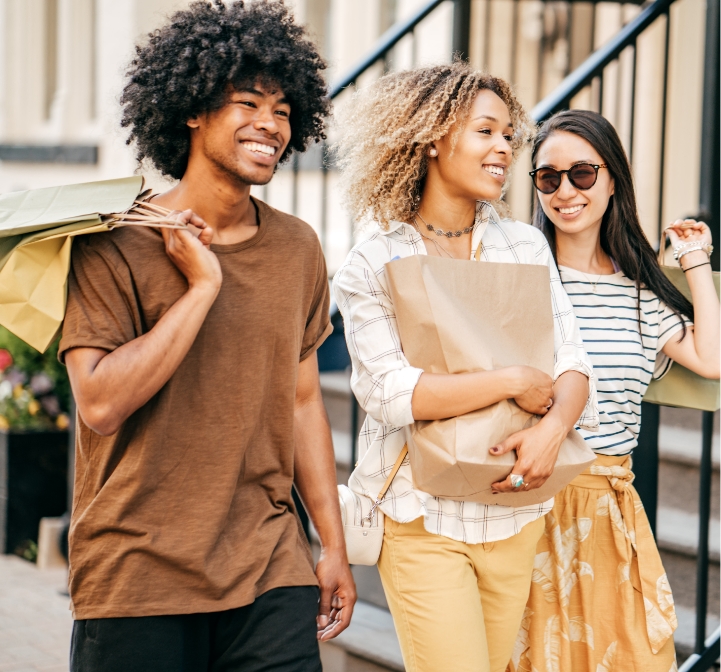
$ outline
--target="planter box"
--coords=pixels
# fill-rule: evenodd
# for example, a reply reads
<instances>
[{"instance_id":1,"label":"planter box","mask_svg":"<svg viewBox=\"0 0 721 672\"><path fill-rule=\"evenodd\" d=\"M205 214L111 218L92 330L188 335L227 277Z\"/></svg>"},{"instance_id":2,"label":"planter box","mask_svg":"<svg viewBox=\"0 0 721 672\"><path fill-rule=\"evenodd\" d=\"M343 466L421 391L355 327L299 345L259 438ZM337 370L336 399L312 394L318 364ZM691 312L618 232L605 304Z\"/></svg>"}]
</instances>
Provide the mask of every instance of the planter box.
<instances>
[{"instance_id":1,"label":"planter box","mask_svg":"<svg viewBox=\"0 0 721 672\"><path fill-rule=\"evenodd\" d=\"M13 553L21 543L30 540L37 542L40 518L61 516L67 508L68 431L12 431L0 432L0 553Z\"/></svg>"}]
</instances>

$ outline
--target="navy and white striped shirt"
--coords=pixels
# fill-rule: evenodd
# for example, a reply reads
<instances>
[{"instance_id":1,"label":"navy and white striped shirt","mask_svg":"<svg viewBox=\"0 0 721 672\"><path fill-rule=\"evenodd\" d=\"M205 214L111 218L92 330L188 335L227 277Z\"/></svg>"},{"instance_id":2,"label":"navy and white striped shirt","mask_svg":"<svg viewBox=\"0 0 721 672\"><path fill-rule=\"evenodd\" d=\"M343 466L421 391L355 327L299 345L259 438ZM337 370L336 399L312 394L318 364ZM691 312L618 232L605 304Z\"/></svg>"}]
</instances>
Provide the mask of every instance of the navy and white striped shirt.
<instances>
[{"instance_id":1,"label":"navy and white striped shirt","mask_svg":"<svg viewBox=\"0 0 721 672\"><path fill-rule=\"evenodd\" d=\"M641 289L640 334L637 309L638 301L635 283L620 271L611 275L603 275L594 283L595 277L567 267L559 266L560 275L565 289L574 307L581 335L597 376L597 394L600 425L596 433L576 427L595 452L608 455L624 455L630 453L636 445L641 421L641 401L652 378L659 379L669 371L672 361L661 351L667 342L682 329L682 320L650 290Z\"/></svg>"}]
</instances>

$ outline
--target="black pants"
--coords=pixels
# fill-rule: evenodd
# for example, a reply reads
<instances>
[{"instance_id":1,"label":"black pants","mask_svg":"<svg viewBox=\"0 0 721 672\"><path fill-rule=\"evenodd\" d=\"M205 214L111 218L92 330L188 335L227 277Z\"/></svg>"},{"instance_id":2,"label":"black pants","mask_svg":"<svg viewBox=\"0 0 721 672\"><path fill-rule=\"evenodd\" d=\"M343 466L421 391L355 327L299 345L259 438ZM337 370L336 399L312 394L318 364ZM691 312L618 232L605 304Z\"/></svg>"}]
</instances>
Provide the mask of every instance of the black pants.
<instances>
[{"instance_id":1,"label":"black pants","mask_svg":"<svg viewBox=\"0 0 721 672\"><path fill-rule=\"evenodd\" d=\"M322 672L316 635L316 618L318 606L318 588L311 586L275 588L262 595L250 605L217 613L121 618L93 619L73 623L70 672Z\"/></svg>"}]
</instances>

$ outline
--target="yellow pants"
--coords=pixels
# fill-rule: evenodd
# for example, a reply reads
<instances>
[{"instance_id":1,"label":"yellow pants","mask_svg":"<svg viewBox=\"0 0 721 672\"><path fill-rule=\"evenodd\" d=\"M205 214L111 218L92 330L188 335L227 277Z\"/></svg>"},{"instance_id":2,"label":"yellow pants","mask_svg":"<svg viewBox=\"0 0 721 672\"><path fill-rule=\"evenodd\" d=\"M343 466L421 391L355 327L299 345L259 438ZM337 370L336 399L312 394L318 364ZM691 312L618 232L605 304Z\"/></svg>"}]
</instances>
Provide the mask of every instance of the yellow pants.
<instances>
[{"instance_id":1,"label":"yellow pants","mask_svg":"<svg viewBox=\"0 0 721 672\"><path fill-rule=\"evenodd\" d=\"M468 544L427 532L421 518L404 525L385 517L384 541L378 566L384 589L399 639L407 672L504 672L509 661L529 594L536 546L544 530L543 518L526 525L519 534L502 541L479 544Z\"/></svg>"}]
</instances>

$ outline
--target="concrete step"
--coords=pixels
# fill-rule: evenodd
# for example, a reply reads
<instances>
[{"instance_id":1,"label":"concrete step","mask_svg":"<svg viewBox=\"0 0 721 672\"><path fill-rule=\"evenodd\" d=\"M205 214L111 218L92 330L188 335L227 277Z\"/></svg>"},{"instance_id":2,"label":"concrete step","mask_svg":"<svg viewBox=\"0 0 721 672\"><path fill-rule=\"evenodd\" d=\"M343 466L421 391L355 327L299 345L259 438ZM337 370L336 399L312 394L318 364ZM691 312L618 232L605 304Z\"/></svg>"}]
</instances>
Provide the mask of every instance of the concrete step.
<instances>
[{"instance_id":1,"label":"concrete step","mask_svg":"<svg viewBox=\"0 0 721 672\"><path fill-rule=\"evenodd\" d=\"M659 456L661 460L698 467L700 462L701 452L701 430L662 424L659 427ZM715 470L719 471L720 459L720 448L719 433L713 435L712 446L712 463Z\"/></svg>"},{"instance_id":2,"label":"concrete step","mask_svg":"<svg viewBox=\"0 0 721 672\"><path fill-rule=\"evenodd\" d=\"M404 668L401 653L392 619L389 612L374 605L359 601L356 605L352 622L347 630L329 643L330 646L339 648L354 656L371 662L382 669L393 670L402 672ZM695 611L688 607L676 606L678 625L674 638L677 649L686 655L693 650L695 638ZM715 615L707 615L707 635L719 628L719 618Z\"/></svg>"},{"instance_id":3,"label":"concrete step","mask_svg":"<svg viewBox=\"0 0 721 672\"><path fill-rule=\"evenodd\" d=\"M659 548L692 557L696 557L698 548L699 514L693 514L673 508L668 508L661 506L657 512L657 530L656 537ZM711 518L709 532L709 556L711 561L718 563L719 561L721 522L716 518Z\"/></svg>"},{"instance_id":4,"label":"concrete step","mask_svg":"<svg viewBox=\"0 0 721 672\"><path fill-rule=\"evenodd\" d=\"M351 624L347 629L330 643L335 646L343 649L355 656L368 660L385 669L403 672L404 668L402 657L391 615L388 611L365 602L358 601L355 607Z\"/></svg>"}]
</instances>

